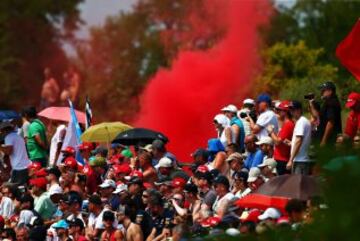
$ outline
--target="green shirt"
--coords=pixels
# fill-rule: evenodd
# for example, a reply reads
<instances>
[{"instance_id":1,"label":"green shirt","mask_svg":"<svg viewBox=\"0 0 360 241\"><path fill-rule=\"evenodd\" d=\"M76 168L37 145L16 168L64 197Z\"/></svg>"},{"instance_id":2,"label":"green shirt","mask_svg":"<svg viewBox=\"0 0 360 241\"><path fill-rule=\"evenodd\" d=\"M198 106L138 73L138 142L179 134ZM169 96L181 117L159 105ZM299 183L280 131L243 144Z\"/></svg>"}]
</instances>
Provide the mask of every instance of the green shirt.
<instances>
[{"instance_id":1,"label":"green shirt","mask_svg":"<svg viewBox=\"0 0 360 241\"><path fill-rule=\"evenodd\" d=\"M28 152L30 160L40 159L45 158L47 158L47 150L46 150L39 146L35 139L35 136L39 134L41 139L44 143L47 143L46 136L46 129L44 125L40 120L36 119L34 120L33 120L29 126L28 130L27 147Z\"/></svg>"},{"instance_id":2,"label":"green shirt","mask_svg":"<svg viewBox=\"0 0 360 241\"><path fill-rule=\"evenodd\" d=\"M34 205L35 203L34 210L45 220L49 220L53 215L56 211L56 207L50 198L48 192L45 192L41 194L41 196L36 199L35 198Z\"/></svg>"}]
</instances>

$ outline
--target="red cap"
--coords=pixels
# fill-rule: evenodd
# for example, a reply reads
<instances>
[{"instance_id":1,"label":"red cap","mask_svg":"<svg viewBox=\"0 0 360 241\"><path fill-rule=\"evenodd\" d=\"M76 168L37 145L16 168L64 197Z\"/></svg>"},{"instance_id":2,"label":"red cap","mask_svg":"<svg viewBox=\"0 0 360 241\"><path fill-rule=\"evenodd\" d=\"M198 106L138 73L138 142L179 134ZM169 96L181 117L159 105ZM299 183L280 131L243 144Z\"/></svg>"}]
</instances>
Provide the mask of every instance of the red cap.
<instances>
[{"instance_id":1,"label":"red cap","mask_svg":"<svg viewBox=\"0 0 360 241\"><path fill-rule=\"evenodd\" d=\"M347 108L351 108L357 103L355 102L359 102L360 100L360 94L355 92L351 92L353 93L350 93L347 100L346 105Z\"/></svg>"},{"instance_id":2,"label":"red cap","mask_svg":"<svg viewBox=\"0 0 360 241\"><path fill-rule=\"evenodd\" d=\"M47 185L47 179L44 177L40 177L36 178L30 179L29 184L32 186L36 186L45 190Z\"/></svg>"},{"instance_id":3,"label":"red cap","mask_svg":"<svg viewBox=\"0 0 360 241\"><path fill-rule=\"evenodd\" d=\"M285 216L280 217L277 221L277 225L278 224L290 223L289 217Z\"/></svg>"},{"instance_id":4,"label":"red cap","mask_svg":"<svg viewBox=\"0 0 360 241\"><path fill-rule=\"evenodd\" d=\"M205 173L209 172L209 168L208 167L204 165L200 165L196 170L196 172Z\"/></svg>"},{"instance_id":5,"label":"red cap","mask_svg":"<svg viewBox=\"0 0 360 241\"><path fill-rule=\"evenodd\" d=\"M46 177L48 174L45 168L43 168L39 170L34 173L36 177Z\"/></svg>"},{"instance_id":6,"label":"red cap","mask_svg":"<svg viewBox=\"0 0 360 241\"><path fill-rule=\"evenodd\" d=\"M215 217L210 217L202 221L201 224L202 227L214 227L218 225L220 223L221 219L219 217L213 216Z\"/></svg>"},{"instance_id":7,"label":"red cap","mask_svg":"<svg viewBox=\"0 0 360 241\"><path fill-rule=\"evenodd\" d=\"M154 187L152 183L146 182L144 182L143 185L146 189L149 189Z\"/></svg>"},{"instance_id":8,"label":"red cap","mask_svg":"<svg viewBox=\"0 0 360 241\"><path fill-rule=\"evenodd\" d=\"M41 168L41 163L37 162L32 162L28 167L28 169L35 170L37 170Z\"/></svg>"},{"instance_id":9,"label":"red cap","mask_svg":"<svg viewBox=\"0 0 360 241\"><path fill-rule=\"evenodd\" d=\"M248 216L243 219L240 220L243 222L253 222L257 223L259 220L258 218L261 214L260 210L256 209L252 209L254 210L249 211Z\"/></svg>"},{"instance_id":10,"label":"red cap","mask_svg":"<svg viewBox=\"0 0 360 241\"><path fill-rule=\"evenodd\" d=\"M142 179L143 179L143 173L142 172L137 170L133 170L130 174L130 177L134 177L134 176L139 178Z\"/></svg>"},{"instance_id":11,"label":"red cap","mask_svg":"<svg viewBox=\"0 0 360 241\"><path fill-rule=\"evenodd\" d=\"M281 102L277 108L277 109L285 111L289 111L291 102L287 100L285 100Z\"/></svg>"},{"instance_id":12,"label":"red cap","mask_svg":"<svg viewBox=\"0 0 360 241\"><path fill-rule=\"evenodd\" d=\"M113 155L109 161L109 163L115 165L113 164L118 164L120 160L121 160L125 157L121 154L115 154L117 155Z\"/></svg>"},{"instance_id":13,"label":"red cap","mask_svg":"<svg viewBox=\"0 0 360 241\"><path fill-rule=\"evenodd\" d=\"M94 148L93 147L92 143L86 142L84 142L78 146L78 149L81 150L86 150L90 151Z\"/></svg>"},{"instance_id":14,"label":"red cap","mask_svg":"<svg viewBox=\"0 0 360 241\"><path fill-rule=\"evenodd\" d=\"M93 172L93 171L89 165L85 165L81 171L83 173L87 175L91 175Z\"/></svg>"},{"instance_id":15,"label":"red cap","mask_svg":"<svg viewBox=\"0 0 360 241\"><path fill-rule=\"evenodd\" d=\"M186 180L182 179L184 178L177 177L173 179L172 182L172 187L175 188L184 188L184 187L186 184Z\"/></svg>"},{"instance_id":16,"label":"red cap","mask_svg":"<svg viewBox=\"0 0 360 241\"><path fill-rule=\"evenodd\" d=\"M69 167L73 169L77 169L77 162L75 158L73 157L67 157L64 161L64 165L67 167Z\"/></svg>"},{"instance_id":17,"label":"red cap","mask_svg":"<svg viewBox=\"0 0 360 241\"><path fill-rule=\"evenodd\" d=\"M132 171L131 167L127 164L120 164L122 165L117 164L115 165L113 165L112 168L113 168L115 173L118 174L122 174L129 175Z\"/></svg>"},{"instance_id":18,"label":"red cap","mask_svg":"<svg viewBox=\"0 0 360 241\"><path fill-rule=\"evenodd\" d=\"M13 215L9 218L9 221L12 223L17 223L19 220L19 216L15 214Z\"/></svg>"},{"instance_id":19,"label":"red cap","mask_svg":"<svg viewBox=\"0 0 360 241\"><path fill-rule=\"evenodd\" d=\"M61 152L68 153L74 155L76 151L75 151L74 147L68 146L66 148L61 151Z\"/></svg>"}]
</instances>

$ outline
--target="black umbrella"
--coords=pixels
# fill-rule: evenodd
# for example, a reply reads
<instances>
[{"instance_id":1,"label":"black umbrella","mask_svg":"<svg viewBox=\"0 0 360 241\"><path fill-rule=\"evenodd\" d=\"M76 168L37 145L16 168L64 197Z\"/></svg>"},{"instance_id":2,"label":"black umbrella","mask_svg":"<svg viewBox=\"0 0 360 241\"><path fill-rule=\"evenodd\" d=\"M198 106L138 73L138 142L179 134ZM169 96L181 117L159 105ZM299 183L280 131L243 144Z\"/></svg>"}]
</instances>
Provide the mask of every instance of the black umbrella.
<instances>
[{"instance_id":1,"label":"black umbrella","mask_svg":"<svg viewBox=\"0 0 360 241\"><path fill-rule=\"evenodd\" d=\"M318 181L315 177L311 176L303 175L295 174L297 175L283 175L276 177L271 178L270 180L259 187L255 192L256 193L265 195L269 196L273 196L291 198L295 198L303 200L307 200L312 197L317 196L321 194L319 185Z\"/></svg>"},{"instance_id":2,"label":"black umbrella","mask_svg":"<svg viewBox=\"0 0 360 241\"><path fill-rule=\"evenodd\" d=\"M125 145L138 145L139 143L146 144L151 144L154 140L158 139L163 141L164 143L168 143L168 139L166 136L159 132L154 131L149 129L141 128L135 128L128 130L121 133L113 140L113 143L117 143Z\"/></svg>"}]
</instances>

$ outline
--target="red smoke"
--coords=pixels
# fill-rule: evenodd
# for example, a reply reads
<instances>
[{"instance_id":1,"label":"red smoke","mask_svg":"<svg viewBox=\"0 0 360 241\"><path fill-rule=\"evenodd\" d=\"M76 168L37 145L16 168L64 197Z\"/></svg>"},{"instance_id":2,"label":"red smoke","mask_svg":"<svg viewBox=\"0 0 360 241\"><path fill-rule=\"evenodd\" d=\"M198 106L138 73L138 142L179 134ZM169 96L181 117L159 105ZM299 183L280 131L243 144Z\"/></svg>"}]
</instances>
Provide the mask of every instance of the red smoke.
<instances>
[{"instance_id":1,"label":"red smoke","mask_svg":"<svg viewBox=\"0 0 360 241\"><path fill-rule=\"evenodd\" d=\"M265 23L269 15L270 4L264 1L240 0L221 1L208 1L208 4L221 3L215 6L225 14L220 17L227 19L227 31L224 39L207 51L192 51L180 52L177 59L173 62L170 70L161 69L149 83L141 99L141 109L135 125L154 129L162 132L170 138L169 148L182 162L190 161L190 155L197 147L206 147L208 138L217 137L213 124L213 118L223 106L233 103L237 103L245 97L252 86L252 82L261 65L258 50L258 25ZM208 21L217 21L215 18Z\"/></svg>"}]
</instances>

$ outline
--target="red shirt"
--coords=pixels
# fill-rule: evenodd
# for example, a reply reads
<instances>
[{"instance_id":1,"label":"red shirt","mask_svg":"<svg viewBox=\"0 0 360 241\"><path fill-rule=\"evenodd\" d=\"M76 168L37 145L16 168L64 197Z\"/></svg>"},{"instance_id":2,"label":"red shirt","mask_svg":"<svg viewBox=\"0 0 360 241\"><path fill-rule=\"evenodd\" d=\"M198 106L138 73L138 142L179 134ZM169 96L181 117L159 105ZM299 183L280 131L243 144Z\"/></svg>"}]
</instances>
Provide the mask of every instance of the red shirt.
<instances>
[{"instance_id":1,"label":"red shirt","mask_svg":"<svg viewBox=\"0 0 360 241\"><path fill-rule=\"evenodd\" d=\"M360 127L360 113L357 113L353 111L351 111L347 119L345 129L345 134L352 138L354 138L357 132Z\"/></svg>"},{"instance_id":2,"label":"red shirt","mask_svg":"<svg viewBox=\"0 0 360 241\"><path fill-rule=\"evenodd\" d=\"M280 144L275 146L274 153L274 159L278 161L282 161L286 162L289 160L290 156L291 147L283 143ZM284 122L282 127L279 133L278 132L278 136L283 142L285 139L290 140L292 139L293 132L295 125L293 121L289 120L288 120Z\"/></svg>"}]
</instances>

